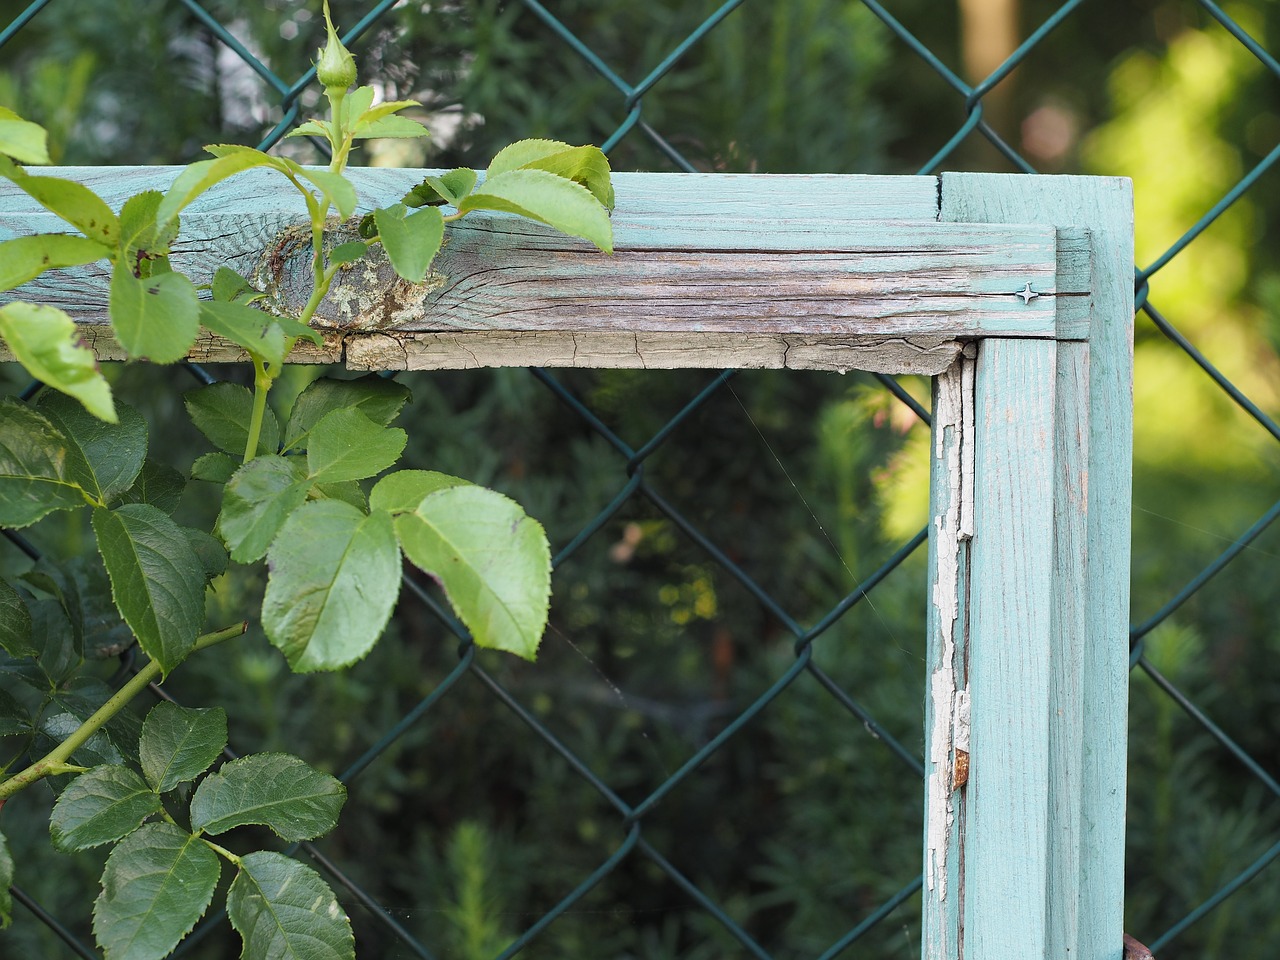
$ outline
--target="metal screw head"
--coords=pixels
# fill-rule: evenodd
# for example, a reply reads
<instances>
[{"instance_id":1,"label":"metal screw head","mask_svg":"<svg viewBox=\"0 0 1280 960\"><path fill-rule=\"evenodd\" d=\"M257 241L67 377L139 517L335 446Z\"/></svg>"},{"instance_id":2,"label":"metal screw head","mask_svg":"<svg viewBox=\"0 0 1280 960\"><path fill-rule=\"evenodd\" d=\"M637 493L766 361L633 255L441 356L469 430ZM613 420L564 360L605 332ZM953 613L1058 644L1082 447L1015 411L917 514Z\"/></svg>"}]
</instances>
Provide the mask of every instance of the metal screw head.
<instances>
[{"instance_id":1,"label":"metal screw head","mask_svg":"<svg viewBox=\"0 0 1280 960\"><path fill-rule=\"evenodd\" d=\"M1041 295L1032 290L1031 283L1029 280L1025 285L1024 289L1015 293L1015 296L1021 297L1026 305L1032 300L1037 298Z\"/></svg>"}]
</instances>

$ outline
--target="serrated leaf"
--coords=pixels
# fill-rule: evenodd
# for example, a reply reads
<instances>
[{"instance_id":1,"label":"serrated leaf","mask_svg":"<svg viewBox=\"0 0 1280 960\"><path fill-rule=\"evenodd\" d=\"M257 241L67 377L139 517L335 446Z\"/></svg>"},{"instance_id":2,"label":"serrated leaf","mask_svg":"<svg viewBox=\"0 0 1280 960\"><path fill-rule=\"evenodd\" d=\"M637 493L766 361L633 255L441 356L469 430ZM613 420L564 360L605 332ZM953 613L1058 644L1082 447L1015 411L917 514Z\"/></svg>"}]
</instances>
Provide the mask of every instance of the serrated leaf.
<instances>
[{"instance_id":1,"label":"serrated leaf","mask_svg":"<svg viewBox=\"0 0 1280 960\"><path fill-rule=\"evenodd\" d=\"M16 166L8 165L8 170L0 166L0 171L40 204L72 225L90 239L113 247L119 239L119 220L106 203L88 187L76 181L50 176L30 176Z\"/></svg>"},{"instance_id":2,"label":"serrated leaf","mask_svg":"<svg viewBox=\"0 0 1280 960\"><path fill-rule=\"evenodd\" d=\"M336 209L340 218L348 219L353 215L358 202L358 198L354 185L341 174L301 167L302 166L294 164L297 175L309 181L319 189L328 204L332 204Z\"/></svg>"},{"instance_id":3,"label":"serrated leaf","mask_svg":"<svg viewBox=\"0 0 1280 960\"><path fill-rule=\"evenodd\" d=\"M253 392L245 386L224 381L195 388L183 394L185 406L195 425L213 444L225 452L239 456L244 455L253 408ZM278 446L279 426L271 407L266 407L259 435L258 452L274 454Z\"/></svg>"},{"instance_id":4,"label":"serrated leaf","mask_svg":"<svg viewBox=\"0 0 1280 960\"><path fill-rule=\"evenodd\" d=\"M47 132L37 124L18 118L16 114L6 110L7 116L0 117L0 153L8 156L22 163L43 164L52 163L47 151Z\"/></svg>"},{"instance_id":5,"label":"serrated leaf","mask_svg":"<svg viewBox=\"0 0 1280 960\"><path fill-rule=\"evenodd\" d=\"M19 736L29 735L33 729L31 715L18 699L0 686L0 737Z\"/></svg>"},{"instance_id":6,"label":"serrated leaf","mask_svg":"<svg viewBox=\"0 0 1280 960\"><path fill-rule=\"evenodd\" d=\"M369 375L347 381L323 377L312 381L302 392L294 403L285 432L284 449L289 450L302 445L316 423L329 412L339 409L358 409L377 424L385 426L394 420L410 397L408 388L393 380L375 375Z\"/></svg>"},{"instance_id":7,"label":"serrated leaf","mask_svg":"<svg viewBox=\"0 0 1280 960\"><path fill-rule=\"evenodd\" d=\"M606 155L596 146L579 146L541 157L525 164L523 168L544 170L582 185L588 189L605 208L612 210L615 200L611 179L611 171Z\"/></svg>"},{"instance_id":8,"label":"serrated leaf","mask_svg":"<svg viewBox=\"0 0 1280 960\"><path fill-rule=\"evenodd\" d=\"M403 201L408 206L417 207L427 204L449 203L455 206L474 188L477 178L475 171L468 168L457 168L439 176L428 175L421 184L414 187Z\"/></svg>"},{"instance_id":9,"label":"serrated leaf","mask_svg":"<svg viewBox=\"0 0 1280 960\"><path fill-rule=\"evenodd\" d=\"M146 818L162 811L159 796L135 773L123 765L106 765L94 768L76 777L56 801L50 816L50 832L53 845L64 852L73 852L117 841L138 828Z\"/></svg>"},{"instance_id":10,"label":"serrated leaf","mask_svg":"<svg viewBox=\"0 0 1280 960\"><path fill-rule=\"evenodd\" d=\"M380 426L358 409L332 410L316 423L309 434L307 452L308 475L314 483L329 483L362 479L375 475L395 463L406 445L407 435L402 429Z\"/></svg>"},{"instance_id":11,"label":"serrated leaf","mask_svg":"<svg viewBox=\"0 0 1280 960\"><path fill-rule=\"evenodd\" d=\"M170 823L149 823L128 836L109 854L102 878L102 891L94 904L93 932L107 960L162 960L193 927L208 907L220 874L220 859L204 842Z\"/></svg>"},{"instance_id":12,"label":"serrated leaf","mask_svg":"<svg viewBox=\"0 0 1280 960\"><path fill-rule=\"evenodd\" d=\"M283 362L285 343L284 333L272 316L247 305L219 300L199 302L199 320L202 325L216 335L245 348L249 353L274 365Z\"/></svg>"},{"instance_id":13,"label":"serrated leaf","mask_svg":"<svg viewBox=\"0 0 1280 960\"><path fill-rule=\"evenodd\" d=\"M147 458L133 484L121 497L121 502L149 503L171 516L180 504L187 482L182 473L166 464Z\"/></svg>"},{"instance_id":14,"label":"serrated leaf","mask_svg":"<svg viewBox=\"0 0 1280 960\"><path fill-rule=\"evenodd\" d=\"M146 252L149 256L166 254L169 245L176 236L179 226L176 219L162 227L156 223L156 215L164 196L158 190L149 190L130 197L122 205L119 217L120 223L120 259L136 265L141 274L150 275L152 263L147 257L139 257L138 252Z\"/></svg>"},{"instance_id":15,"label":"serrated leaf","mask_svg":"<svg viewBox=\"0 0 1280 960\"><path fill-rule=\"evenodd\" d=\"M550 550L543 528L516 503L493 490L465 484L427 495L414 512L397 515L394 525L402 548L410 561L441 583L455 612L470 631L477 645L512 652L526 659L534 659L547 619L550 589Z\"/></svg>"},{"instance_id":16,"label":"serrated leaf","mask_svg":"<svg viewBox=\"0 0 1280 960\"><path fill-rule=\"evenodd\" d=\"M32 640L32 621L31 614L23 598L12 585L0 578L0 646L12 657L35 656L38 651Z\"/></svg>"},{"instance_id":17,"label":"serrated leaf","mask_svg":"<svg viewBox=\"0 0 1280 960\"><path fill-rule=\"evenodd\" d=\"M83 721L89 718L117 692L100 679L81 675L71 678L53 698L53 704ZM142 721L133 711L121 710L112 717L100 731L106 734L111 746L117 755L116 763L126 758L136 764Z\"/></svg>"},{"instance_id":18,"label":"serrated leaf","mask_svg":"<svg viewBox=\"0 0 1280 960\"><path fill-rule=\"evenodd\" d=\"M306 339L317 345L322 345L324 341L322 334L318 331L292 318L281 316L275 318L275 322L279 325L285 336L297 339Z\"/></svg>"},{"instance_id":19,"label":"serrated leaf","mask_svg":"<svg viewBox=\"0 0 1280 960\"><path fill-rule=\"evenodd\" d=\"M111 595L110 581L100 554L95 551L80 554L63 564L70 583L62 583L62 601L74 628L77 618L82 622L84 653L87 658L100 659L118 655L135 643L132 633L123 621ZM126 710L116 716L134 716Z\"/></svg>"},{"instance_id":20,"label":"serrated leaf","mask_svg":"<svg viewBox=\"0 0 1280 960\"><path fill-rule=\"evenodd\" d=\"M371 510L384 510L394 514L414 511L425 497L440 490L470 484L467 480L434 471L414 470L401 470L386 475L375 484L370 493L369 506Z\"/></svg>"},{"instance_id":21,"label":"serrated leaf","mask_svg":"<svg viewBox=\"0 0 1280 960\"><path fill-rule=\"evenodd\" d=\"M380 241L397 274L410 282L421 283L441 246L444 228L443 216L436 207L427 207L411 215L406 215L407 209L402 203L373 211Z\"/></svg>"},{"instance_id":22,"label":"serrated leaf","mask_svg":"<svg viewBox=\"0 0 1280 960\"><path fill-rule=\"evenodd\" d=\"M14 238L0 243L0 291L13 289L33 279L48 270L88 264L107 257L110 251L100 243L81 236L58 234L39 234Z\"/></svg>"},{"instance_id":23,"label":"serrated leaf","mask_svg":"<svg viewBox=\"0 0 1280 960\"><path fill-rule=\"evenodd\" d=\"M310 482L298 459L272 455L260 455L239 468L228 482L224 494L218 529L231 551L231 558L240 563L256 561L264 555L287 517L305 501Z\"/></svg>"},{"instance_id":24,"label":"serrated leaf","mask_svg":"<svg viewBox=\"0 0 1280 960\"><path fill-rule=\"evenodd\" d=\"M194 343L199 331L200 305L195 287L186 276L175 272L158 273L143 279L134 276L126 259L120 259L113 270L109 293L109 316L118 342L132 358L146 358L157 363L170 363L184 358Z\"/></svg>"},{"instance_id":25,"label":"serrated leaf","mask_svg":"<svg viewBox=\"0 0 1280 960\"><path fill-rule=\"evenodd\" d=\"M492 159L486 170L486 178L521 168L546 157L571 149L572 145L566 142L556 140L531 138L514 142L502 148Z\"/></svg>"},{"instance_id":26,"label":"serrated leaf","mask_svg":"<svg viewBox=\"0 0 1280 960\"><path fill-rule=\"evenodd\" d=\"M243 939L242 957L278 960L354 960L354 941L349 921L331 890L315 870L280 854L269 852L256 852L241 858L239 872L227 894L227 911L232 924Z\"/></svg>"},{"instance_id":27,"label":"serrated leaf","mask_svg":"<svg viewBox=\"0 0 1280 960\"><path fill-rule=\"evenodd\" d=\"M604 252L612 253L612 228L607 211L586 187L544 170L530 169L516 169L487 178L481 186L462 201L458 208L459 212L486 210L513 213L544 223L564 233L588 240Z\"/></svg>"},{"instance_id":28,"label":"serrated leaf","mask_svg":"<svg viewBox=\"0 0 1280 960\"><path fill-rule=\"evenodd\" d=\"M211 282L211 295L215 300L223 302L236 302L247 296L259 294L246 279L234 270L223 265L218 267Z\"/></svg>"},{"instance_id":29,"label":"serrated leaf","mask_svg":"<svg viewBox=\"0 0 1280 960\"><path fill-rule=\"evenodd\" d=\"M283 652L296 673L344 666L364 656L382 633L399 594L400 562L390 516L380 512L367 516L349 504L334 500L308 502L293 512L281 528L268 554L270 573L262 609L262 623L270 641Z\"/></svg>"},{"instance_id":30,"label":"serrated leaf","mask_svg":"<svg viewBox=\"0 0 1280 960\"><path fill-rule=\"evenodd\" d=\"M145 504L126 504L113 510L94 509L92 523L112 586L115 603L144 650L167 673L188 655L204 621L204 568L185 535L173 520L155 507Z\"/></svg>"},{"instance_id":31,"label":"serrated leaf","mask_svg":"<svg viewBox=\"0 0 1280 960\"><path fill-rule=\"evenodd\" d=\"M349 129L371 108L375 93L371 85L360 85L350 90L342 99L338 119L342 128Z\"/></svg>"},{"instance_id":32,"label":"serrated leaf","mask_svg":"<svg viewBox=\"0 0 1280 960\"><path fill-rule=\"evenodd\" d=\"M186 537L202 566L207 584L227 571L229 559L228 552L217 538L202 530L182 525L181 530Z\"/></svg>"},{"instance_id":33,"label":"serrated leaf","mask_svg":"<svg viewBox=\"0 0 1280 960\"><path fill-rule=\"evenodd\" d=\"M313 839L333 829L346 797L346 789L336 778L315 769L297 757L281 753L252 754L227 763L200 783L191 801L190 812L193 830L216 836L236 827L250 824L266 826L287 842Z\"/></svg>"},{"instance_id":34,"label":"serrated leaf","mask_svg":"<svg viewBox=\"0 0 1280 960\"><path fill-rule=\"evenodd\" d=\"M371 106L357 114L357 122L361 123L375 121L390 116L408 108L422 106L421 102L414 100L398 100L396 101L384 101L376 105Z\"/></svg>"},{"instance_id":35,"label":"serrated leaf","mask_svg":"<svg viewBox=\"0 0 1280 960\"><path fill-rule=\"evenodd\" d=\"M99 730L77 748L71 757L72 761L83 766L114 765L123 763L124 757L105 732ZM39 726L40 732L53 745L60 744L79 729L84 719L69 711L59 711L54 713L48 713L40 719ZM39 746L45 752L52 747Z\"/></svg>"},{"instance_id":36,"label":"serrated leaf","mask_svg":"<svg viewBox=\"0 0 1280 960\"><path fill-rule=\"evenodd\" d=\"M223 708L185 708L169 702L161 702L152 708L143 724L140 746L140 763L148 782L157 793L168 792L179 784L193 780L208 769L218 758L227 744L227 719Z\"/></svg>"},{"instance_id":37,"label":"serrated leaf","mask_svg":"<svg viewBox=\"0 0 1280 960\"><path fill-rule=\"evenodd\" d=\"M8 847L7 838L0 832L0 930L7 928L12 920L12 900L11 889L14 878L14 864Z\"/></svg>"},{"instance_id":38,"label":"serrated leaf","mask_svg":"<svg viewBox=\"0 0 1280 960\"><path fill-rule=\"evenodd\" d=\"M368 245L360 241L353 241L337 245L329 253L330 264L345 264L360 260L367 254L369 249Z\"/></svg>"},{"instance_id":39,"label":"serrated leaf","mask_svg":"<svg viewBox=\"0 0 1280 960\"><path fill-rule=\"evenodd\" d=\"M75 508L89 502L86 494L74 481L68 471L68 441L46 417L16 399L6 398L0 401L0 526L19 528L27 526L55 510Z\"/></svg>"},{"instance_id":40,"label":"serrated leaf","mask_svg":"<svg viewBox=\"0 0 1280 960\"><path fill-rule=\"evenodd\" d=\"M197 161L187 166L175 179L156 210L156 222L162 226L175 219L182 209L215 184L245 170L263 166L280 167L278 159L251 148L243 147L211 160ZM206 147L209 152L214 152L214 147Z\"/></svg>"},{"instance_id":41,"label":"serrated leaf","mask_svg":"<svg viewBox=\"0 0 1280 960\"><path fill-rule=\"evenodd\" d=\"M56 690L76 671L81 659L76 640L66 609L57 599L43 599L29 602L28 607L32 617L32 644L37 650L36 663L44 677L45 690Z\"/></svg>"},{"instance_id":42,"label":"serrated leaf","mask_svg":"<svg viewBox=\"0 0 1280 960\"><path fill-rule=\"evenodd\" d=\"M34 377L53 388L76 398L94 415L108 422L115 422L116 416L110 387L101 373L93 351L82 344L75 324L65 312L50 306L20 302L13 302L0 307L0 338L6 342L15 359Z\"/></svg>"},{"instance_id":43,"label":"serrated leaf","mask_svg":"<svg viewBox=\"0 0 1280 960\"><path fill-rule=\"evenodd\" d=\"M78 403L62 394L51 393L40 396L37 408L62 434L68 442L68 472L72 480L102 503L110 503L118 498L133 485L143 466L148 444L147 425L141 415L131 407L122 404L117 408L118 419L117 423L107 423L89 413Z\"/></svg>"},{"instance_id":44,"label":"serrated leaf","mask_svg":"<svg viewBox=\"0 0 1280 960\"><path fill-rule=\"evenodd\" d=\"M308 493L312 496L338 500L353 505L363 512L368 512L368 501L359 482L353 480L334 483L315 484Z\"/></svg>"},{"instance_id":45,"label":"serrated leaf","mask_svg":"<svg viewBox=\"0 0 1280 960\"><path fill-rule=\"evenodd\" d=\"M429 132L424 124L411 118L396 116L385 116L374 120L362 120L352 132L353 139L397 138L408 139L428 136Z\"/></svg>"},{"instance_id":46,"label":"serrated leaf","mask_svg":"<svg viewBox=\"0 0 1280 960\"><path fill-rule=\"evenodd\" d=\"M240 464L240 461L223 452L217 451L201 455L192 465L192 479L224 484L228 481Z\"/></svg>"},{"instance_id":47,"label":"serrated leaf","mask_svg":"<svg viewBox=\"0 0 1280 960\"><path fill-rule=\"evenodd\" d=\"M331 139L330 125L326 121L308 120L286 134L286 137L313 136L319 136L327 139Z\"/></svg>"}]
</instances>

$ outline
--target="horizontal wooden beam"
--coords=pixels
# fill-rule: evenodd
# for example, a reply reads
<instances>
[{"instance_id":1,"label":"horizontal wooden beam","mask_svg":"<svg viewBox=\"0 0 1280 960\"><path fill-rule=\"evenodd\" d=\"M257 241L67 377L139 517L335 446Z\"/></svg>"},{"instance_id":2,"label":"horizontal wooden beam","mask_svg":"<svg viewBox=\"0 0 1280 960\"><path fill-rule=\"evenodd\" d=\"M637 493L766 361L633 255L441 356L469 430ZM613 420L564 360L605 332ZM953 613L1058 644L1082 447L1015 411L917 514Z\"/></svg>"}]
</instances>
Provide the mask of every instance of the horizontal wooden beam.
<instances>
[{"instance_id":1,"label":"horizontal wooden beam","mask_svg":"<svg viewBox=\"0 0 1280 960\"><path fill-rule=\"evenodd\" d=\"M1089 271L1077 254L1088 242L1049 226L938 222L937 179L926 177L616 174L615 255L531 222L504 215L472 214L453 226L426 282L412 285L397 278L380 251L342 272L315 317L327 345L294 354L297 361L342 360L360 368L449 368L500 365L804 367L938 373L953 361L961 341L992 336L1048 338L1072 336L1088 309ZM224 263L251 278L278 312L297 313L310 292L309 231L296 193L283 179L256 170L220 184L186 212L173 261L199 283ZM103 357L114 356L105 328L107 270L101 265L47 274L13 293L71 313ZM180 168L54 168L49 172L87 182L115 205L142 189L164 189ZM0 238L65 228L11 186L0 192ZM362 169L350 171L367 208L394 201L428 171ZM213 342L198 347L202 359L236 359L236 349ZM334 243L353 237L354 224L334 221L328 234Z\"/></svg>"}]
</instances>

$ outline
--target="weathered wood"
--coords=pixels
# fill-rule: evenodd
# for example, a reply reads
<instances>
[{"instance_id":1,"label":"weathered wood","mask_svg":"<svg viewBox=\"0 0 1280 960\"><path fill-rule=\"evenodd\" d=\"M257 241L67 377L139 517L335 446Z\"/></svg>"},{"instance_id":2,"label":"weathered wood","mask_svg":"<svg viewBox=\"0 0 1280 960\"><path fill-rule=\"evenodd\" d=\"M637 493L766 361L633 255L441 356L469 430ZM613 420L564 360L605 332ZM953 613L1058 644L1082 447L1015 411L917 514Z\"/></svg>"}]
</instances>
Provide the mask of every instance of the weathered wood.
<instances>
[{"instance_id":1,"label":"weathered wood","mask_svg":"<svg viewBox=\"0 0 1280 960\"><path fill-rule=\"evenodd\" d=\"M1059 227L1059 273L1089 272L1088 320L1059 318L1059 337L1083 341L1058 343L1055 378L1053 536L1049 682L1046 688L1004 690L1000 697L1048 698L1038 709L1049 718L1048 765L1044 782L1026 781L1020 788L1047 798L1047 845L1040 893L1025 888L1020 896L1045 898L1043 953L1027 940L1026 917L1015 916L1000 899L981 894L994 914L990 920L1017 952L980 955L1116 960L1121 954L1127 718L1127 630L1132 421L1132 193L1124 179L948 174L942 180L942 219L981 222L1045 222ZM989 843L969 821L960 854L969 862L973 841ZM1087 231L1087 262L1075 238L1080 227ZM994 822L987 828L1005 834L1009 825ZM926 917L941 906L926 899ZM975 744L974 769L984 763ZM972 693L974 716L983 708Z\"/></svg>"},{"instance_id":2,"label":"weathered wood","mask_svg":"<svg viewBox=\"0 0 1280 960\"><path fill-rule=\"evenodd\" d=\"M614 257L535 223L504 215L474 214L454 225L426 283L412 285L396 278L381 251L343 271L315 316L317 327L342 332L344 353L366 363L451 367L510 361L514 332L551 334L546 345L523 341L538 356L630 365L782 366L938 372L957 348L936 349L943 341L990 336L1057 337L1058 314L1088 298L1087 278L1062 251L1075 242L1044 226L937 223L933 178L820 177L618 174ZM291 186L266 172L252 171L217 186L186 211L173 261L200 284L226 263L267 291L272 309L296 314L310 292L309 232ZM62 308L87 328L105 323L107 271L100 265L46 275L15 294ZM51 171L86 181L116 202L142 187L164 188L178 168L74 168ZM0 237L63 227L11 188L0 193ZM362 196L371 204L397 197L424 171L352 170ZM646 350L620 348L617 334L663 334ZM351 237L354 225L333 223L332 242ZM937 358L919 366L921 350Z\"/></svg>"},{"instance_id":3,"label":"weathered wood","mask_svg":"<svg viewBox=\"0 0 1280 960\"><path fill-rule=\"evenodd\" d=\"M987 340L980 344L975 385L974 526L969 569L968 685L971 716L970 767L963 848L961 908L965 956L987 960L1049 960L1046 879L1048 869L1049 697L1053 584L1055 386L1057 343L1050 341Z\"/></svg>"}]
</instances>

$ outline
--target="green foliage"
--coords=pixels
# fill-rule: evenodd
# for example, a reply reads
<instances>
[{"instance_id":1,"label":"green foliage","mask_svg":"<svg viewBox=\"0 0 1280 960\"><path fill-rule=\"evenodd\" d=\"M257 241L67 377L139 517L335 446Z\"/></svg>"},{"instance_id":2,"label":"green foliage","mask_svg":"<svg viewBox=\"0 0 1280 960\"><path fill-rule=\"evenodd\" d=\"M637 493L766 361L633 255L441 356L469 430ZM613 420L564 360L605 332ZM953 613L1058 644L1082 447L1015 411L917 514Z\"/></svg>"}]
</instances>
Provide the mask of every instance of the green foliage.
<instances>
[{"instance_id":1,"label":"green foliage","mask_svg":"<svg viewBox=\"0 0 1280 960\"><path fill-rule=\"evenodd\" d=\"M0 308L0 335L13 354L45 387L36 404L0 400L0 525L21 529L46 520L97 544L0 580L0 775L0 804L43 779L56 788L49 824L53 847L70 853L110 845L93 914L93 933L108 960L167 957L210 907L225 858L235 869L226 907L248 957L345 958L355 956L350 926L333 893L317 873L277 853L232 854L207 838L263 825L285 841L311 840L333 829L346 795L342 783L285 752L255 753L212 769L227 744L226 712L158 704L141 723L126 705L151 682L166 677L194 653L243 634L247 623L207 630L208 587L238 565L267 563L260 626L296 673L333 670L365 657L382 634L399 595L403 551L438 581L477 644L533 658L547 620L550 565L546 534L514 501L456 478L425 471L401 471L374 485L401 458L409 436L393 422L410 398L405 386L377 377L315 380L277 412L267 399L298 339L322 340L310 324L337 271L380 243L403 280L421 283L442 246L446 225L476 210L520 213L611 250L609 166L598 149L554 143L516 148L523 160L477 189L473 170L430 177L404 198L363 218L363 239L325 248L330 211L349 221L360 199L344 167L357 140L422 137L425 127L398 114L415 101L375 99L374 87L355 87L354 60L339 41L325 5L327 42L317 65L329 107L328 119L307 121L294 133L328 138L334 157L325 170L235 144L216 144L176 176L167 192L147 191L125 200L117 214L83 183L27 173L22 164L49 162L44 130L0 108L0 175L79 233L46 233L0 242L0 291L16 290L47 272L106 260L111 265L106 304L112 334L128 357L164 364L184 359L202 330L244 348L254 368L253 387L225 381L190 391L182 399L191 424L217 449L198 458L187 475L148 452L163 447L134 408L120 404L65 312L15 299ZM170 262L185 214L214 185L254 168L280 175L297 191L312 228L314 289L299 317L274 316L257 309L265 294L230 267L221 266L199 286ZM142 665L114 692L92 672L95 662L137 645ZM189 479L216 485L222 502L215 525L209 509L189 527L183 507ZM0 926L10 920L13 861L0 843Z\"/></svg>"}]
</instances>

